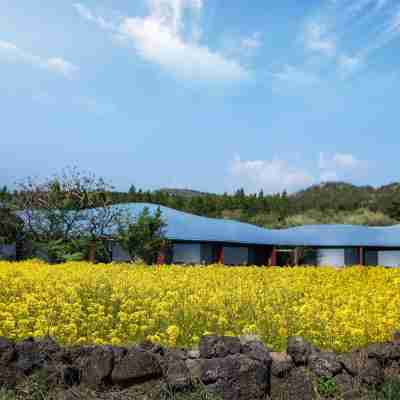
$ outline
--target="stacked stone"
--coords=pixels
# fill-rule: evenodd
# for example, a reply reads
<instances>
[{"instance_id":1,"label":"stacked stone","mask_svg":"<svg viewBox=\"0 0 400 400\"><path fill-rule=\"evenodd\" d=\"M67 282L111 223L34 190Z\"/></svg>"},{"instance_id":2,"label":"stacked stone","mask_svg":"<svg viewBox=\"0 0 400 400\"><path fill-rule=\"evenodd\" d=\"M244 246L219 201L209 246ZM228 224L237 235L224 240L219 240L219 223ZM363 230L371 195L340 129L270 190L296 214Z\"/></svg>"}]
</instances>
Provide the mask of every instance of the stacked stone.
<instances>
[{"instance_id":1,"label":"stacked stone","mask_svg":"<svg viewBox=\"0 0 400 400\"><path fill-rule=\"evenodd\" d=\"M371 345L363 349L344 354L321 351L300 337L289 337L287 351L283 353L270 352L254 335L240 338L213 336L203 337L197 350L168 349L156 344L146 343L131 347L91 346L62 347L50 338L39 340L29 339L16 343L0 338L0 387L15 389L21 381L27 379L37 372L46 377L48 387L63 392L84 393L87 389L97 394L95 398L104 399L111 393L119 393L119 399L129 398L146 399L161 398L162 393L189 391L199 385L226 400L288 399L307 400L316 398L317 384L321 379L333 379L343 399L362 399L368 388L380 386L387 377L400 377L400 335L396 334L392 342Z\"/></svg>"}]
</instances>

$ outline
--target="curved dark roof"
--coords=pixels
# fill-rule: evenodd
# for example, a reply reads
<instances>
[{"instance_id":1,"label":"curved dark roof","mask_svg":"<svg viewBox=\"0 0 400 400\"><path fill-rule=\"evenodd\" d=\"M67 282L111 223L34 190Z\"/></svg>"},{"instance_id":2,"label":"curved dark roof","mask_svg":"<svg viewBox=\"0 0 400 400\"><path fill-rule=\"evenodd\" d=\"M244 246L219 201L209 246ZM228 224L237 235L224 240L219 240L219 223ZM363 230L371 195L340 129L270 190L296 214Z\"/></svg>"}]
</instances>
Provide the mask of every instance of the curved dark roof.
<instances>
[{"instance_id":1,"label":"curved dark roof","mask_svg":"<svg viewBox=\"0 0 400 400\"><path fill-rule=\"evenodd\" d=\"M167 207L146 203L130 203L117 206L134 216L140 214L146 206L152 213L156 211L159 206L161 210L163 218L167 224L166 231L166 236L168 240L183 241L219 242L228 243L255 244L265 245L266 244L279 244L280 231L269 230L249 224L230 220L208 218L179 211Z\"/></svg>"},{"instance_id":2,"label":"curved dark roof","mask_svg":"<svg viewBox=\"0 0 400 400\"><path fill-rule=\"evenodd\" d=\"M385 227L371 227L355 225L307 225L283 230L284 239L288 245L331 247L329 246L342 247L364 246L367 247L400 247L400 225Z\"/></svg>"},{"instance_id":3,"label":"curved dark roof","mask_svg":"<svg viewBox=\"0 0 400 400\"><path fill-rule=\"evenodd\" d=\"M286 246L347 247L354 246L377 247L400 247L400 225L389 227L372 227L349 225L309 225L280 230L266 229L252 225L235 221L202 217L179 211L166 207L160 206L163 217L167 224L166 237L171 240L233 243L244 244L256 244ZM131 203L119 206L133 215L137 215L146 207L152 212L156 211L159 206L146 203Z\"/></svg>"},{"instance_id":4,"label":"curved dark roof","mask_svg":"<svg viewBox=\"0 0 400 400\"><path fill-rule=\"evenodd\" d=\"M178 241L207 242L284 246L337 247L361 247L400 248L400 225L388 227L372 227L349 225L309 225L280 230L263 228L253 225L230 220L208 218L179 211L166 207L148 203L129 203L111 206L117 207L132 216L137 216L147 207L152 214L160 207L163 218L167 224L166 233L167 239ZM111 235L115 232L116 228L105 233ZM96 208L85 212L96 213ZM23 213L17 213L23 219Z\"/></svg>"}]
</instances>

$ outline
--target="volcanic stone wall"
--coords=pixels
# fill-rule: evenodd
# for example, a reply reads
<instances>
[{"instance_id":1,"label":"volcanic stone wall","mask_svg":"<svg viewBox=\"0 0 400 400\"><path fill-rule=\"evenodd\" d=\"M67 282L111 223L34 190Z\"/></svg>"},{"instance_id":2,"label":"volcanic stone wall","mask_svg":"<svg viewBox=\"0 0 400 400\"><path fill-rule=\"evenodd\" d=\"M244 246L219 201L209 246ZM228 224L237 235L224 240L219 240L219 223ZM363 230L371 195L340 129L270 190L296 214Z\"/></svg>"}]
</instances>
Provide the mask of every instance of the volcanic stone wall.
<instances>
[{"instance_id":1,"label":"volcanic stone wall","mask_svg":"<svg viewBox=\"0 0 400 400\"><path fill-rule=\"evenodd\" d=\"M30 339L14 343L6 339L0 339L0 387L15 391L38 375L53 398L62 399L168 399L181 392L189 393L199 387L221 399L228 400L264 400L270 398L280 400L305 400L318 398L367 399L372 390L378 389L389 379L400 378L400 338L397 334L392 342L371 345L366 348L343 354L319 350L300 337L289 337L287 351L279 353L269 350L254 336L237 338L229 337L207 336L202 339L198 349L168 349L156 344L144 343L132 347L88 346L62 347L50 338L38 340Z\"/></svg>"}]
</instances>

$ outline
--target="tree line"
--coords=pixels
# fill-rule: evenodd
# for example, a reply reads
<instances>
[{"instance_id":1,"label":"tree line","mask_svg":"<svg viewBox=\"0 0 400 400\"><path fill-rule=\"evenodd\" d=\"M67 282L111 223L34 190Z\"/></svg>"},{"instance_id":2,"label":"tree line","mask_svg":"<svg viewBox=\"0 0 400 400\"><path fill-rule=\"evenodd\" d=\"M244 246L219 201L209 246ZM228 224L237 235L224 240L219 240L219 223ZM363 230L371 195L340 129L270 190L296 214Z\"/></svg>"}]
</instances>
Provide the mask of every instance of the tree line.
<instances>
[{"instance_id":1,"label":"tree line","mask_svg":"<svg viewBox=\"0 0 400 400\"><path fill-rule=\"evenodd\" d=\"M59 175L43 179L26 178L18 184L16 192L11 193L5 188L0 191L0 245L18 243L20 248L18 253L19 259L38 256L54 263L84 260L107 262L112 261L112 253L113 243L117 242L129 255L131 260L151 264L155 263L158 255L168 244L164 237L164 230L166 226L159 209L153 214L146 208L138 215L131 215L113 202L113 185L92 174L84 173L75 168L64 169Z\"/></svg>"},{"instance_id":2,"label":"tree line","mask_svg":"<svg viewBox=\"0 0 400 400\"><path fill-rule=\"evenodd\" d=\"M285 191L273 194L265 194L262 189L257 193L245 193L244 189L239 189L233 193L215 194L196 192L184 190L165 190L145 191L132 186L128 192L112 192L112 198L115 203L146 202L158 204L198 215L217 218L231 219L249 223L268 228L283 228L307 224L320 224L338 223L379 226L385 226L395 224L400 220L400 184L394 184L375 188L367 186L359 187L343 182L335 182L316 185L294 194L289 194Z\"/></svg>"},{"instance_id":3,"label":"tree line","mask_svg":"<svg viewBox=\"0 0 400 400\"><path fill-rule=\"evenodd\" d=\"M319 184L294 194L283 193L267 194L261 190L257 193L247 193L241 188L232 193L216 194L177 189L157 190L143 190L132 185L127 192L118 191L108 182L89 173L83 173L75 168L67 168L58 175L41 180L27 178L17 184L13 192L4 187L0 192L0 242L11 242L21 233L39 246L43 246L57 258L69 258L92 257L94 251L96 259L107 260L110 252L98 241L116 227L120 240L134 258L154 259L156 251L143 254L144 241L153 240L149 247L156 250L166 245L160 233L165 227L161 216L148 214L134 221L122 212L122 208L114 205L134 202L158 204L202 216L237 220L269 228L283 228L307 224L332 223L341 223L380 226L397 224L400 220L400 184L395 183L377 188L369 186L360 187L342 182ZM22 230L21 219L14 216L19 212L24 222ZM149 236L140 237L139 232ZM98 242L96 246L86 245Z\"/></svg>"}]
</instances>

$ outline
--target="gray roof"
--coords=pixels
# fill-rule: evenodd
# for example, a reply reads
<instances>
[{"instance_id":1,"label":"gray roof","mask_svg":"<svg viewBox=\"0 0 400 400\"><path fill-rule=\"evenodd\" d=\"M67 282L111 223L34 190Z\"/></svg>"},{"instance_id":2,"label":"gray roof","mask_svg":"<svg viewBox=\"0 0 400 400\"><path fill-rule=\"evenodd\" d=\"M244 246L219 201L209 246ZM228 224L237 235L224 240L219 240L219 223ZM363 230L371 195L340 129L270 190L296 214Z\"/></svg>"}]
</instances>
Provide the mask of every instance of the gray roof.
<instances>
[{"instance_id":1,"label":"gray roof","mask_svg":"<svg viewBox=\"0 0 400 400\"><path fill-rule=\"evenodd\" d=\"M167 224L166 237L171 240L180 241L193 241L264 245L293 246L338 247L360 246L371 247L400 247L400 225L389 227L372 227L348 225L310 225L280 230L267 229L248 224L235 221L202 217L164 207L146 203L131 203L120 206L132 215L137 215L146 207L153 213L160 207L162 215Z\"/></svg>"}]
</instances>

